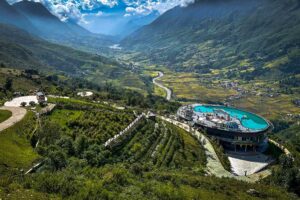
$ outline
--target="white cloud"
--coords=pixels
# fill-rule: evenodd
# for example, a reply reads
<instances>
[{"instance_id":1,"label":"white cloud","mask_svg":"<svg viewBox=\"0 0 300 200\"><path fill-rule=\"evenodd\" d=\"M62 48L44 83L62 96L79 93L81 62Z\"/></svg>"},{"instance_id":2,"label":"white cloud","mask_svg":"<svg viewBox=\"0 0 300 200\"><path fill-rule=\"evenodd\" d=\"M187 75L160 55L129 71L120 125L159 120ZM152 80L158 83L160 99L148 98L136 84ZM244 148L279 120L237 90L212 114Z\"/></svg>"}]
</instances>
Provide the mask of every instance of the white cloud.
<instances>
[{"instance_id":1,"label":"white cloud","mask_svg":"<svg viewBox=\"0 0 300 200\"><path fill-rule=\"evenodd\" d=\"M186 6L190 4L194 3L194 0L32 0L30 1L40 2L46 7L48 8L50 12L58 17L64 21L70 20L85 24L88 23L85 19L86 14L83 13L88 13L88 15L103 16L104 13L102 11L94 12L94 10L98 10L105 6L111 8L119 5L119 1L123 1L126 5L124 17L127 17L137 15L147 15L155 11L161 14L170 9L176 6ZM8 0L11 4L22 0ZM91 13L88 12L91 11Z\"/></svg>"},{"instance_id":2,"label":"white cloud","mask_svg":"<svg viewBox=\"0 0 300 200\"><path fill-rule=\"evenodd\" d=\"M140 6L133 8L135 7L127 7L125 10L126 12L131 14L132 15L146 15L150 14L153 10L152 11L151 7L143 5L140 5Z\"/></svg>"},{"instance_id":3,"label":"white cloud","mask_svg":"<svg viewBox=\"0 0 300 200\"><path fill-rule=\"evenodd\" d=\"M74 21L81 23L87 23L85 20L85 15L84 13L90 11L100 8L102 6L107 6L112 8L118 4L118 0L32 0L30 1L38 2L42 3L50 12L59 18L63 21L71 20ZM18 2L23 0L8 0L9 3L12 4ZM100 16L103 14L101 11L95 14L96 16ZM82 11L86 11L83 13Z\"/></svg>"},{"instance_id":4,"label":"white cloud","mask_svg":"<svg viewBox=\"0 0 300 200\"><path fill-rule=\"evenodd\" d=\"M127 5L130 5L125 9L126 13L124 16L133 15L147 15L154 11L158 11L161 14L170 9L176 6L186 7L187 6L194 3L195 0L162 0L158 1L154 0L148 0L143 3L142 3L139 1L134 1L126 0Z\"/></svg>"},{"instance_id":5,"label":"white cloud","mask_svg":"<svg viewBox=\"0 0 300 200\"><path fill-rule=\"evenodd\" d=\"M102 11L98 11L95 15L96 16L103 16L104 13Z\"/></svg>"}]
</instances>

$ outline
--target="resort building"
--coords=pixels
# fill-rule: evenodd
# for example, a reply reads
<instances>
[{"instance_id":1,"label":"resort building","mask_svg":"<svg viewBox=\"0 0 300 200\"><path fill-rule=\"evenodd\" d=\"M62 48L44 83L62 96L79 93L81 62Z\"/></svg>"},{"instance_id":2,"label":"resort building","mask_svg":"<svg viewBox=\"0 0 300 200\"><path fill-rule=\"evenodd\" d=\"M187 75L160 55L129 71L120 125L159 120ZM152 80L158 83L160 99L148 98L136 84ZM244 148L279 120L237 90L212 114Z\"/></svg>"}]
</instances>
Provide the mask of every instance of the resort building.
<instances>
[{"instance_id":1,"label":"resort building","mask_svg":"<svg viewBox=\"0 0 300 200\"><path fill-rule=\"evenodd\" d=\"M211 105L195 104L181 107L177 112L177 117L182 120L187 121L195 127L200 129L205 132L210 136L218 140L227 150L248 152L246 151L265 151L267 144L267 133L270 129L270 124L268 121L261 117L252 113L230 107L215 105Z\"/></svg>"}]
</instances>

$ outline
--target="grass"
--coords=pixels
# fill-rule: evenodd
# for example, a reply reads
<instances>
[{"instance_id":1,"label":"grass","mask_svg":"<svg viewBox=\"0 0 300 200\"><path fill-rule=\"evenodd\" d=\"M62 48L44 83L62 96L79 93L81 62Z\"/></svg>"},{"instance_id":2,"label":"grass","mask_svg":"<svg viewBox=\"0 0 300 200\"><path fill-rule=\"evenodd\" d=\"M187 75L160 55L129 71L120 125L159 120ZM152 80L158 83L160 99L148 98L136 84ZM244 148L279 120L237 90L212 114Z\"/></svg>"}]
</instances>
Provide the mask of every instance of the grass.
<instances>
[{"instance_id":1,"label":"grass","mask_svg":"<svg viewBox=\"0 0 300 200\"><path fill-rule=\"evenodd\" d=\"M12 116L12 115L11 111L5 110L0 110L0 123L3 122Z\"/></svg>"},{"instance_id":2,"label":"grass","mask_svg":"<svg viewBox=\"0 0 300 200\"><path fill-rule=\"evenodd\" d=\"M288 114L295 114L300 113L300 108L293 104L293 100L300 98L299 94L294 89L294 94L285 94L281 93L280 96L270 97L266 95L270 94L280 92L280 89L278 81L271 80L257 79L250 81L242 80L238 78L234 79L223 79L220 74L227 73L228 69L224 68L221 70L213 70L207 74L185 73L184 72L178 73L173 72L162 67L162 71L165 71L165 76L160 81L167 87L171 89L177 100L186 102L187 103L198 102L211 103L216 102L214 103L224 102L228 97L239 94L236 90L226 89L220 86L220 82L225 81L231 81L238 82L238 87L242 88L246 91L255 92L256 94L251 93L243 96L242 98L235 100L231 100L230 103L234 106L242 108L261 115L271 120L280 117L285 116ZM151 76L156 72L153 68L152 69L144 70L144 74ZM164 92L155 87L154 92L156 95L163 96ZM246 65L248 61L241 61L240 65ZM270 92L266 89L271 89L271 92Z\"/></svg>"},{"instance_id":3,"label":"grass","mask_svg":"<svg viewBox=\"0 0 300 200\"><path fill-rule=\"evenodd\" d=\"M272 98L268 97L258 96L252 96L241 99L233 102L234 106L242 108L261 115L265 117L270 120L285 116L290 113L295 114L300 113L300 108L295 106L292 102L292 97L288 95L280 95L282 96Z\"/></svg>"},{"instance_id":4,"label":"grass","mask_svg":"<svg viewBox=\"0 0 300 200\"><path fill-rule=\"evenodd\" d=\"M21 185L14 183L12 184L10 184L8 188L1 188L1 185L0 188L0 199L20 199L33 200L37 199L42 200L49 200L49 199L53 200L57 200L62 199L58 197L53 195L49 195L44 193L33 191L35 190L24 189Z\"/></svg>"},{"instance_id":5,"label":"grass","mask_svg":"<svg viewBox=\"0 0 300 200\"><path fill-rule=\"evenodd\" d=\"M0 148L0 168L4 166L11 168L26 168L30 167L34 160L38 159L38 156L33 150L27 138L29 137L34 128L35 124L34 113L28 112L23 120L19 122L15 125L5 130L0 133L0 139L1 143Z\"/></svg>"},{"instance_id":6,"label":"grass","mask_svg":"<svg viewBox=\"0 0 300 200\"><path fill-rule=\"evenodd\" d=\"M154 88L154 94L158 96L165 97L166 97L166 91L163 89L155 85Z\"/></svg>"},{"instance_id":7,"label":"grass","mask_svg":"<svg viewBox=\"0 0 300 200\"><path fill-rule=\"evenodd\" d=\"M115 109L107 105L96 104L74 99L57 99L54 101L58 104L56 108L50 115L46 117L63 130L66 134L81 133L86 136L96 139L101 143L104 143L106 140L115 135L128 126L134 119L133 113L126 110L121 110Z\"/></svg>"},{"instance_id":8,"label":"grass","mask_svg":"<svg viewBox=\"0 0 300 200\"><path fill-rule=\"evenodd\" d=\"M223 101L229 96L237 94L237 92L233 90L227 89L222 88L217 86L209 86L206 84L201 83L200 79L196 74L186 73L182 73L178 74L174 73L172 74L166 74L161 80L165 86L169 87L173 92L175 96L179 99L188 99L200 102L204 102L213 101L218 102Z\"/></svg>"},{"instance_id":9,"label":"grass","mask_svg":"<svg viewBox=\"0 0 300 200\"><path fill-rule=\"evenodd\" d=\"M59 109L55 109L51 114L51 115L50 119L54 122L60 125L62 128L69 129L67 125L67 124L69 121L78 119L83 113L83 111L75 110Z\"/></svg>"},{"instance_id":10,"label":"grass","mask_svg":"<svg viewBox=\"0 0 300 200\"><path fill-rule=\"evenodd\" d=\"M113 109L112 107L102 104L98 103L94 103L81 100L77 99L70 98L70 99L59 98L55 98L49 97L48 100L49 103L61 104L66 105L70 105L72 108L72 105L81 106L92 106L96 108L102 108L109 109Z\"/></svg>"}]
</instances>

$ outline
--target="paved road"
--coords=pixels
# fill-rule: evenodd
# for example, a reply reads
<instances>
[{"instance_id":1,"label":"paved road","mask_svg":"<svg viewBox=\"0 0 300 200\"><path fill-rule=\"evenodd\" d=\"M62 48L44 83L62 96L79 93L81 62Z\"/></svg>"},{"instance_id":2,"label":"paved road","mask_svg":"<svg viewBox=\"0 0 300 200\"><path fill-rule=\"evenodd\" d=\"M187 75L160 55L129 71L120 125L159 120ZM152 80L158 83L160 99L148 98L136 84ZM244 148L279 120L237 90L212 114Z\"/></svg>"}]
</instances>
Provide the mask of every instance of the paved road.
<instances>
[{"instance_id":1,"label":"paved road","mask_svg":"<svg viewBox=\"0 0 300 200\"><path fill-rule=\"evenodd\" d=\"M12 107L2 106L4 107L0 107L0 110L8 110L12 112L12 116L8 119L0 124L0 132L12 126L16 123L23 119L27 112L27 110L23 108L19 107Z\"/></svg>"},{"instance_id":2,"label":"paved road","mask_svg":"<svg viewBox=\"0 0 300 200\"><path fill-rule=\"evenodd\" d=\"M171 99L172 91L168 88L164 86L160 83L159 83L156 81L164 76L165 75L161 72L159 72L157 77L153 79L153 83L159 87L165 90L167 94L166 97L166 98L169 102Z\"/></svg>"},{"instance_id":3,"label":"paved road","mask_svg":"<svg viewBox=\"0 0 300 200\"><path fill-rule=\"evenodd\" d=\"M248 182L255 182L263 178L268 176L272 173L268 170L265 170L260 172L246 177L247 176L237 176L226 170L225 170L218 157L214 149L212 144L210 142L207 137L200 132L192 128L186 124L172 119L161 116L157 116L163 120L173 124L185 130L197 138L202 144L205 150L205 151L207 158L207 171L209 174L214 175L218 177L227 177Z\"/></svg>"}]
</instances>

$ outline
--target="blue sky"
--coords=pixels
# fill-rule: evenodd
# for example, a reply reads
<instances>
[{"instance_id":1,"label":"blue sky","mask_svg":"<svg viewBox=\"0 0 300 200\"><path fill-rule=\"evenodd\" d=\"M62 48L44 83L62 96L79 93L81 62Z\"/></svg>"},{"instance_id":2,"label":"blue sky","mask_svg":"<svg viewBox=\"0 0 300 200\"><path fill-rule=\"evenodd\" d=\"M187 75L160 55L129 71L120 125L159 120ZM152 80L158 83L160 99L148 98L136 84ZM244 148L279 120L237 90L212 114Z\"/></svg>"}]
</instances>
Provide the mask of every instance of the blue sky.
<instances>
[{"instance_id":1,"label":"blue sky","mask_svg":"<svg viewBox=\"0 0 300 200\"><path fill-rule=\"evenodd\" d=\"M121 24L127 23L132 20L139 19L146 17L150 15L159 15L172 8L176 6L185 6L193 2L195 0L31 0L36 2L40 2L46 7L55 15L64 21L69 20L75 21L79 24L88 29L94 32L106 33L109 34L110 26L117 27ZM10 4L20 1L21 0L8 0Z\"/></svg>"}]
</instances>

